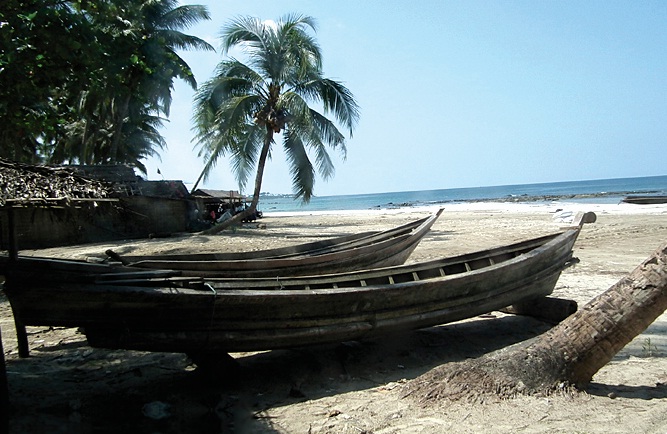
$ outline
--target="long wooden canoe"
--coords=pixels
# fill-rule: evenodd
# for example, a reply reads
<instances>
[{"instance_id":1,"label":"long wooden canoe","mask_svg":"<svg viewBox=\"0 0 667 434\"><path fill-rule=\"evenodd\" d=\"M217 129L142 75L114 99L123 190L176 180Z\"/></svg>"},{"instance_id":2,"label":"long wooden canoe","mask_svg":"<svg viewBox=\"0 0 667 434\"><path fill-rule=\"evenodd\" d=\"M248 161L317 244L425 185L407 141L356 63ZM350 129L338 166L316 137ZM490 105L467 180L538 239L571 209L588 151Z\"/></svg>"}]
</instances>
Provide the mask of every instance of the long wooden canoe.
<instances>
[{"instance_id":1,"label":"long wooden canoe","mask_svg":"<svg viewBox=\"0 0 667 434\"><path fill-rule=\"evenodd\" d=\"M203 261L226 260L246 260L280 258L311 255L319 255L352 248L374 243L411 232L428 220L435 219L444 211L440 209L436 214L418 219L394 228L382 231L371 231L346 235L312 242L276 248L252 251L230 252L196 253L143 255L122 255L110 249L105 252L111 259L126 265L143 261Z\"/></svg>"},{"instance_id":2,"label":"long wooden canoe","mask_svg":"<svg viewBox=\"0 0 667 434\"><path fill-rule=\"evenodd\" d=\"M162 255L146 257L112 255L129 268L166 269L177 270L186 276L225 277L264 277L310 275L341 272L403 264L428 232L444 209L440 209L431 216L388 230L352 239L347 238L339 242L331 241L327 244L313 243L285 248L235 254L226 253L179 255Z\"/></svg>"},{"instance_id":3,"label":"long wooden canoe","mask_svg":"<svg viewBox=\"0 0 667 434\"><path fill-rule=\"evenodd\" d=\"M111 251L106 253L116 260L105 263L91 263L86 261L21 255L12 260L6 256L0 256L0 275L11 273L15 280L27 279L66 280L90 281L100 274L119 273L140 273L134 276L179 275L189 275L213 277L251 277L326 273L403 264L442 213L441 209L434 214L385 231L366 232L280 248L232 253L210 253L145 256L121 256Z\"/></svg>"},{"instance_id":4,"label":"long wooden canoe","mask_svg":"<svg viewBox=\"0 0 667 434\"><path fill-rule=\"evenodd\" d=\"M82 326L90 345L98 347L206 354L273 349L360 339L399 330L422 328L468 318L524 301L546 296L552 292L562 270L572 259L572 248L581 229L581 223L560 233L473 253L416 264L322 276L263 279L219 279L184 277L141 278L113 273L98 275L95 283L62 282L50 284L40 281L16 282L5 289L15 314L25 325Z\"/></svg>"}]
</instances>

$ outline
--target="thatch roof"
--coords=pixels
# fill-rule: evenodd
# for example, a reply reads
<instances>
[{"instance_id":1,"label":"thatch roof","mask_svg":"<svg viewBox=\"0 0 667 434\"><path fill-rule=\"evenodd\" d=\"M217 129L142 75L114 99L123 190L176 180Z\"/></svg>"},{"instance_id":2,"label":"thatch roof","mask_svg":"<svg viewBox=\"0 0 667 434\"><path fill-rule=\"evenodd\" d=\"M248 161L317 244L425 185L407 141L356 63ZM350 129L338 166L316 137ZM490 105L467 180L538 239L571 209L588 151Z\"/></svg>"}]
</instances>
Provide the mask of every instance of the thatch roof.
<instances>
[{"instance_id":1,"label":"thatch roof","mask_svg":"<svg viewBox=\"0 0 667 434\"><path fill-rule=\"evenodd\" d=\"M60 167L71 170L82 177L116 183L129 183L141 181L141 178L136 175L133 168L126 165L115 164L113 165L74 165L60 166Z\"/></svg>"},{"instance_id":2,"label":"thatch roof","mask_svg":"<svg viewBox=\"0 0 667 434\"><path fill-rule=\"evenodd\" d=\"M4 206L8 203L25 205L44 204L62 200L105 199L113 196L113 188L109 183L84 177L77 174L71 169L59 167L28 165L0 158L0 206Z\"/></svg>"},{"instance_id":3,"label":"thatch roof","mask_svg":"<svg viewBox=\"0 0 667 434\"><path fill-rule=\"evenodd\" d=\"M219 199L239 200L243 200L247 198L238 191L234 190L222 190L202 189L198 189L191 193L192 197L208 199L210 198Z\"/></svg>"},{"instance_id":4,"label":"thatch roof","mask_svg":"<svg viewBox=\"0 0 667 434\"><path fill-rule=\"evenodd\" d=\"M134 184L136 190L135 194L146 196L167 198L184 199L189 197L190 195L187 188L182 181L173 180L171 181L164 181L141 181Z\"/></svg>"}]
</instances>

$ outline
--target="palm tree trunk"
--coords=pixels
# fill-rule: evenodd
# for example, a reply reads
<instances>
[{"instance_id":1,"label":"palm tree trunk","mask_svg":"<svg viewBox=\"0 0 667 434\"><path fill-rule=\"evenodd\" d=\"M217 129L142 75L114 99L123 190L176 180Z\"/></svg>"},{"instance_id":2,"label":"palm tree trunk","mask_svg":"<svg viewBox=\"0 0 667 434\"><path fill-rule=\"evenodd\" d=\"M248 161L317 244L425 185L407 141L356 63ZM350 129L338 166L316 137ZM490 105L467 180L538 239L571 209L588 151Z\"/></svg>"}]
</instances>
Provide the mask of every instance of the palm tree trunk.
<instances>
[{"instance_id":1,"label":"palm tree trunk","mask_svg":"<svg viewBox=\"0 0 667 434\"><path fill-rule=\"evenodd\" d=\"M243 211L235 215L231 218L204 231L201 233L208 234L216 234L231 226L239 224L246 218L255 213L258 203L261 191L262 181L266 162L272 141L273 141L273 131L271 128L267 128L267 133L258 161L253 196L250 206Z\"/></svg>"},{"instance_id":2,"label":"palm tree trunk","mask_svg":"<svg viewBox=\"0 0 667 434\"><path fill-rule=\"evenodd\" d=\"M647 328L653 321L667 309L667 242L650 257L624 278L588 303L580 310L546 333L530 341L495 352L474 360L440 366L416 379L409 385L407 394L424 401L442 398L457 398L490 393L512 396L518 393L528 394L554 390L567 384L582 387L628 343Z\"/></svg>"},{"instance_id":3,"label":"palm tree trunk","mask_svg":"<svg viewBox=\"0 0 667 434\"><path fill-rule=\"evenodd\" d=\"M128 113L131 96L129 93L124 98L118 111L114 117L114 129L109 155L109 162L113 164L118 164L118 152L121 138L122 138L123 127Z\"/></svg>"},{"instance_id":4,"label":"palm tree trunk","mask_svg":"<svg viewBox=\"0 0 667 434\"><path fill-rule=\"evenodd\" d=\"M199 184L204 177L205 175L205 171L202 171L194 184L190 192L190 193L194 192L197 188Z\"/></svg>"}]
</instances>

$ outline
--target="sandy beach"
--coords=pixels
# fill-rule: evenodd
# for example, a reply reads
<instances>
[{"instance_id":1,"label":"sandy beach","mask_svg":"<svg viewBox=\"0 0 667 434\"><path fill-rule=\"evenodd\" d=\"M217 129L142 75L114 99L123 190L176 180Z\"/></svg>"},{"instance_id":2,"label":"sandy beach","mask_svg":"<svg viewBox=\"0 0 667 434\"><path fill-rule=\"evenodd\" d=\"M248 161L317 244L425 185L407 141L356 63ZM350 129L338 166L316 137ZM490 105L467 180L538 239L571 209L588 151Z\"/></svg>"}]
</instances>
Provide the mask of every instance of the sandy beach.
<instances>
[{"instance_id":1,"label":"sandy beach","mask_svg":"<svg viewBox=\"0 0 667 434\"><path fill-rule=\"evenodd\" d=\"M436 366L481 355L535 337L552 326L538 320L493 312L466 321L364 341L255 353L234 353L241 369L235 378L216 382L202 375L185 355L92 349L77 329L28 327L31 357L19 359L11 310L3 295L1 322L12 412L9 432L26 433L150 432L155 433L375 433L583 433L667 433L667 313L663 315L596 374L589 389L573 394L470 402L440 402L424 406L401 393L406 384ZM585 225L573 250L580 263L563 271L553 295L585 304L633 269L667 239L667 205L594 204L555 202L546 204L471 203L450 205L407 261L414 262L483 249L558 231L568 212L595 211L597 222ZM109 247L120 253L236 251L277 247L362 231L387 229L429 214L435 208L402 208L343 212L268 213L256 223L216 235L195 234L28 251L21 254L87 259L102 258Z\"/></svg>"}]
</instances>

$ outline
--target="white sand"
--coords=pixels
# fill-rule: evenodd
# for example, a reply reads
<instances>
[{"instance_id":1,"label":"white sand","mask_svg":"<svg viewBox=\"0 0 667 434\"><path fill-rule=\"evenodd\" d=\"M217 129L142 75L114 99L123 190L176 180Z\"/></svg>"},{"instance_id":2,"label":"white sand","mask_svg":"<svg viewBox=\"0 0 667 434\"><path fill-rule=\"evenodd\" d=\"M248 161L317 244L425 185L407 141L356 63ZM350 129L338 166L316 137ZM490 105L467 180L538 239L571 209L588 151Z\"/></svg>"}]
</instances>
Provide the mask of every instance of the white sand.
<instances>
[{"instance_id":1,"label":"white sand","mask_svg":"<svg viewBox=\"0 0 667 434\"><path fill-rule=\"evenodd\" d=\"M458 323L355 344L258 353L234 354L242 367L238 385L201 384L183 355L97 350L85 346L85 338L73 329L30 328L32 358L18 359L10 311L4 302L2 328L13 404L18 411L11 426L15 432L47 432L57 426L63 432L91 432L93 427L126 429L130 426L148 432L357 433L477 433L481 432L526 433L667 433L667 318L664 314L596 375L588 391L574 396L528 397L472 405L460 402L443 402L435 407L423 407L401 396L401 385L440 364L473 357L540 334L548 327L537 320L494 313ZM553 295L576 300L580 306L621 278L667 240L667 205L593 204L556 202L547 204L473 203L444 205L445 211L408 261L413 262L495 246L551 232L561 227L557 212L595 211L598 222L585 226L573 250L582 263L564 271ZM266 213L260 230L254 226L215 236L195 235L156 240L138 240L23 253L83 258L101 255L107 247L124 252L157 252L239 250L268 248L354 232L392 227L432 212L435 207L337 212ZM157 422L142 415L143 406L158 401L169 404L170 416Z\"/></svg>"}]
</instances>

